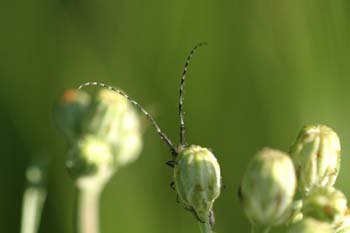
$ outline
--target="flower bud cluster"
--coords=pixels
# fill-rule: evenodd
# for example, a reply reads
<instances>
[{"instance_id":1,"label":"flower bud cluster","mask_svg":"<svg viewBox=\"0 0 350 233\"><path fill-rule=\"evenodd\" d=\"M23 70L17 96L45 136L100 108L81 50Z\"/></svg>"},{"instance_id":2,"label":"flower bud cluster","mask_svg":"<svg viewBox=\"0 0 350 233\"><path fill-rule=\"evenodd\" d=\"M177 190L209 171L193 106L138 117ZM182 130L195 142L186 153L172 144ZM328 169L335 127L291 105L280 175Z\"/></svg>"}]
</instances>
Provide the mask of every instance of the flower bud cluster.
<instances>
[{"instance_id":1,"label":"flower bud cluster","mask_svg":"<svg viewBox=\"0 0 350 233\"><path fill-rule=\"evenodd\" d=\"M118 95L111 91L106 89L100 89L94 96L82 91L67 90L64 94L57 107L56 114L57 124L69 142L68 156L66 162L67 168L79 187L90 186L98 183L102 185L106 182L117 169L134 160L138 157L142 146L141 136L140 121L132 105L122 96Z\"/></svg>"},{"instance_id":2,"label":"flower bud cluster","mask_svg":"<svg viewBox=\"0 0 350 233\"><path fill-rule=\"evenodd\" d=\"M240 200L247 216L253 224L253 229L264 229L267 233L271 227L284 224L290 227L288 233L307 233L311 232L324 233L343 233L350 232L350 215L346 196L334 187L340 168L340 142L336 133L329 127L322 125L311 125L303 128L299 134L295 142L291 147L289 155L279 151L270 149L263 149L252 159L245 174L239 192Z\"/></svg>"}]
</instances>

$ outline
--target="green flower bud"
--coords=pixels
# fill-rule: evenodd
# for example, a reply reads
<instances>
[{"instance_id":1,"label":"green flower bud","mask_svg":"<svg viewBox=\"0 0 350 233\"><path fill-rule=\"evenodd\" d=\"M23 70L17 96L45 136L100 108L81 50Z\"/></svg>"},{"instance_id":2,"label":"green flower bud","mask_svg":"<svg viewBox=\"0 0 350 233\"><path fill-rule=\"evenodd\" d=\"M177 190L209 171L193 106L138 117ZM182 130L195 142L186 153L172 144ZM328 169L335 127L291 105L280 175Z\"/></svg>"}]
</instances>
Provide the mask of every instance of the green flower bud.
<instances>
[{"instance_id":1,"label":"green flower bud","mask_svg":"<svg viewBox=\"0 0 350 233\"><path fill-rule=\"evenodd\" d=\"M119 95L112 91L107 89L101 89L97 94L89 110L89 113L84 122L85 133L96 135L103 139L111 145L112 151L115 157L114 160L117 167L124 165L134 160L139 156L142 146L140 122L139 118L132 104L123 96Z\"/></svg>"},{"instance_id":2,"label":"green flower bud","mask_svg":"<svg viewBox=\"0 0 350 233\"><path fill-rule=\"evenodd\" d=\"M72 142L80 136L82 132L82 128L81 124L83 117L87 110L90 104L90 98L88 94L84 92L80 91L72 90L68 90L64 92L64 93L56 109L56 119L58 126L63 132L70 142Z\"/></svg>"},{"instance_id":3,"label":"green flower bud","mask_svg":"<svg viewBox=\"0 0 350 233\"><path fill-rule=\"evenodd\" d=\"M347 204L347 200L345 196L342 192L337 190L332 187L318 187L311 190L308 196L304 197L303 215L306 217L311 217L320 221L327 222L335 226L340 225L342 221L348 212Z\"/></svg>"},{"instance_id":4,"label":"green flower bud","mask_svg":"<svg viewBox=\"0 0 350 233\"><path fill-rule=\"evenodd\" d=\"M240 190L240 197L242 205L248 218L255 224L268 227L285 223L292 213L291 210L296 187L296 179L295 170L292 161L288 155L280 151L266 148L257 153L257 154L252 160L249 165L244 176Z\"/></svg>"},{"instance_id":5,"label":"green flower bud","mask_svg":"<svg viewBox=\"0 0 350 233\"><path fill-rule=\"evenodd\" d=\"M68 156L66 161L66 165L69 171L76 183L79 188L89 188L102 187L109 179L115 170L113 159L113 155L109 144L102 139L93 135L86 135L76 142L72 148L68 152Z\"/></svg>"},{"instance_id":6,"label":"green flower bud","mask_svg":"<svg viewBox=\"0 0 350 233\"><path fill-rule=\"evenodd\" d=\"M184 205L192 209L196 214L200 221L207 222L209 214L214 202L220 194L221 184L220 167L215 156L207 149L199 146L193 145L180 151L177 157L174 169L174 177L175 187L180 200Z\"/></svg>"},{"instance_id":7,"label":"green flower bud","mask_svg":"<svg viewBox=\"0 0 350 233\"><path fill-rule=\"evenodd\" d=\"M323 222L321 222L311 218L307 218L303 220L296 223L291 226L287 232L290 233L333 233L333 230L331 225Z\"/></svg>"},{"instance_id":8,"label":"green flower bud","mask_svg":"<svg viewBox=\"0 0 350 233\"><path fill-rule=\"evenodd\" d=\"M293 158L295 164L297 175L299 188L303 195L305 195L315 186L333 186L339 173L340 165L340 143L337 134L329 127L321 125L311 125L303 128L300 133L291 149L291 155Z\"/></svg>"}]
</instances>

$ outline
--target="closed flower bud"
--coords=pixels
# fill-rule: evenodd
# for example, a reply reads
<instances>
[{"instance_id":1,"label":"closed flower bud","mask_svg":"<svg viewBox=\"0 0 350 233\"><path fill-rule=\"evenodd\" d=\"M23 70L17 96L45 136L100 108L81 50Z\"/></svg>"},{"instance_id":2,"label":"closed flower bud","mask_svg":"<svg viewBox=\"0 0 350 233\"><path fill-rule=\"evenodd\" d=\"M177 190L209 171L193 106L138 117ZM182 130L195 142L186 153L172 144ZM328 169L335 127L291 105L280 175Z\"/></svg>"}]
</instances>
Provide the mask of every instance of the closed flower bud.
<instances>
[{"instance_id":1,"label":"closed flower bud","mask_svg":"<svg viewBox=\"0 0 350 233\"><path fill-rule=\"evenodd\" d=\"M202 222L207 222L208 220L209 214L214 202L220 194L221 184L220 167L215 156L207 149L199 146L193 145L186 148L179 152L176 160L176 164L174 168L174 177L175 187L178 195L183 204L195 211L197 218Z\"/></svg>"},{"instance_id":2,"label":"closed flower bud","mask_svg":"<svg viewBox=\"0 0 350 233\"><path fill-rule=\"evenodd\" d=\"M345 216L348 214L347 201L346 197L342 192L337 190L332 187L319 187L311 190L308 196L304 197L303 215L306 217L311 217L320 221L327 222L331 224L335 227L341 225Z\"/></svg>"},{"instance_id":3,"label":"closed flower bud","mask_svg":"<svg viewBox=\"0 0 350 233\"><path fill-rule=\"evenodd\" d=\"M111 150L110 145L103 140L98 137L91 135L87 135L76 141L74 145L68 152L68 156L66 161L66 165L69 171L76 183L79 188L89 188L102 187L108 180L115 170L113 160L113 155Z\"/></svg>"},{"instance_id":4,"label":"closed flower bud","mask_svg":"<svg viewBox=\"0 0 350 233\"><path fill-rule=\"evenodd\" d=\"M83 117L87 110L90 104L90 98L88 94L84 92L80 91L72 90L68 90L64 92L64 93L56 109L56 120L59 128L60 128L71 143L75 140L80 136L82 132L82 128L81 124Z\"/></svg>"},{"instance_id":5,"label":"closed flower bud","mask_svg":"<svg viewBox=\"0 0 350 233\"><path fill-rule=\"evenodd\" d=\"M331 225L327 223L321 222L311 218L306 218L304 219L294 224L293 224L287 232L290 233L332 233L334 232Z\"/></svg>"},{"instance_id":6,"label":"closed flower bud","mask_svg":"<svg viewBox=\"0 0 350 233\"><path fill-rule=\"evenodd\" d=\"M93 134L98 136L110 144L114 157L115 165L119 167L136 159L140 153L142 145L140 123L138 116L135 111L133 105L123 96L119 95L112 91L107 89L101 89L97 94L90 108L84 123L85 132L89 134Z\"/></svg>"},{"instance_id":7,"label":"closed flower bud","mask_svg":"<svg viewBox=\"0 0 350 233\"><path fill-rule=\"evenodd\" d=\"M240 196L241 202L247 216L254 224L268 227L285 223L292 213L291 212L293 200L296 188L296 178L294 166L289 156L281 151L266 148L257 153L257 154L252 160L249 165L244 176L240 190Z\"/></svg>"},{"instance_id":8,"label":"closed flower bud","mask_svg":"<svg viewBox=\"0 0 350 233\"><path fill-rule=\"evenodd\" d=\"M333 186L339 173L340 165L340 143L337 134L329 127L321 125L311 125L303 128L300 133L291 149L291 155L293 158L295 164L297 175L299 188L302 194L305 195L315 186Z\"/></svg>"}]
</instances>

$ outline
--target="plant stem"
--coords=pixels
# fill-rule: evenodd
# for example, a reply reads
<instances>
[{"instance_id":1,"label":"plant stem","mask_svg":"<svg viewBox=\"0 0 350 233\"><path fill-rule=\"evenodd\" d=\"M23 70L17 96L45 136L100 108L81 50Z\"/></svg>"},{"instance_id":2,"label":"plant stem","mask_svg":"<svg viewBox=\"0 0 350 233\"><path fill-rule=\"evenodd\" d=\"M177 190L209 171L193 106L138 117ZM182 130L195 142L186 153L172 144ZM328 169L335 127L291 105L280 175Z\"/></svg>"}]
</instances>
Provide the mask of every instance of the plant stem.
<instances>
[{"instance_id":1,"label":"plant stem","mask_svg":"<svg viewBox=\"0 0 350 233\"><path fill-rule=\"evenodd\" d=\"M209 223L209 221L208 221L204 223L199 222L199 226L201 233L212 233L211 227Z\"/></svg>"},{"instance_id":2,"label":"plant stem","mask_svg":"<svg viewBox=\"0 0 350 233\"><path fill-rule=\"evenodd\" d=\"M253 224L252 225L252 233L269 233L271 229L272 228L264 226Z\"/></svg>"},{"instance_id":3,"label":"plant stem","mask_svg":"<svg viewBox=\"0 0 350 233\"><path fill-rule=\"evenodd\" d=\"M83 189L79 188L81 189L77 189L76 206L76 233L99 233L99 203L101 191L99 188L95 189Z\"/></svg>"},{"instance_id":4,"label":"plant stem","mask_svg":"<svg viewBox=\"0 0 350 233\"><path fill-rule=\"evenodd\" d=\"M43 188L37 187L39 188L30 187L25 190L23 198L22 214L21 227L21 233L37 233L40 222L41 214L42 210L46 197L46 190Z\"/></svg>"},{"instance_id":5,"label":"plant stem","mask_svg":"<svg viewBox=\"0 0 350 233\"><path fill-rule=\"evenodd\" d=\"M26 187L23 194L21 227L20 233L37 233L39 228L42 212L43 207L46 199L47 193L46 183L47 177L48 161L46 157L41 156L32 160L26 170Z\"/></svg>"}]
</instances>

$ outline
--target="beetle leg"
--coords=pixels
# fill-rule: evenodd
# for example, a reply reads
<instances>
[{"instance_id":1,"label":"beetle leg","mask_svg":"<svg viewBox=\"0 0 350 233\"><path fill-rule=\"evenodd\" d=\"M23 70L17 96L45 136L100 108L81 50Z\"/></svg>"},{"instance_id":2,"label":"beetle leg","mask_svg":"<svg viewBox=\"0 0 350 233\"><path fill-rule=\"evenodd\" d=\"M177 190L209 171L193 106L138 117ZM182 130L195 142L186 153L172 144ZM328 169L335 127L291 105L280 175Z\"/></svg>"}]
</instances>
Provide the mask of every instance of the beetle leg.
<instances>
[{"instance_id":1,"label":"beetle leg","mask_svg":"<svg viewBox=\"0 0 350 233\"><path fill-rule=\"evenodd\" d=\"M176 164L176 161L172 160L168 161L165 163L165 164L172 168L174 168Z\"/></svg>"},{"instance_id":2,"label":"beetle leg","mask_svg":"<svg viewBox=\"0 0 350 233\"><path fill-rule=\"evenodd\" d=\"M209 214L209 221L211 228L213 228L215 224L215 215L213 209L210 209Z\"/></svg>"},{"instance_id":3,"label":"beetle leg","mask_svg":"<svg viewBox=\"0 0 350 233\"><path fill-rule=\"evenodd\" d=\"M171 181L169 185L171 189L175 191L175 182L173 181Z\"/></svg>"}]
</instances>

